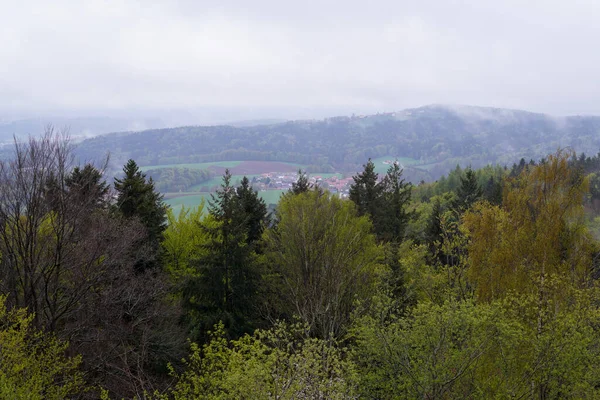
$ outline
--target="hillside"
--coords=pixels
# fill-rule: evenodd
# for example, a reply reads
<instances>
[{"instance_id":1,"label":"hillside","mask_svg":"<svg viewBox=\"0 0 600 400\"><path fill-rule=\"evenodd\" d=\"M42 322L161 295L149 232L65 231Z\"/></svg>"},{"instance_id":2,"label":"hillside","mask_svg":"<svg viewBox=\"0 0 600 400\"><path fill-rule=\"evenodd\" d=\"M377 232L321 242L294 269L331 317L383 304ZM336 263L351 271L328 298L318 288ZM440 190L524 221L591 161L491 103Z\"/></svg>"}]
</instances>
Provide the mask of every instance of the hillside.
<instances>
[{"instance_id":1,"label":"hillside","mask_svg":"<svg viewBox=\"0 0 600 400\"><path fill-rule=\"evenodd\" d=\"M92 159L109 151L114 165L121 165L129 158L133 158L141 165L152 165L241 160L285 161L309 166L313 171L326 171L355 172L369 158L389 157L410 160L404 165L406 174L412 180L431 180L439 177L457 164L479 166L489 163L511 164L521 158L539 158L560 148L570 146L579 152L596 153L600 147L600 117L588 116L556 117L523 111L480 107L434 105L397 112L365 116L335 117L322 120L304 120L253 126L194 126L108 134L83 141L77 150L82 159Z\"/></svg>"}]
</instances>

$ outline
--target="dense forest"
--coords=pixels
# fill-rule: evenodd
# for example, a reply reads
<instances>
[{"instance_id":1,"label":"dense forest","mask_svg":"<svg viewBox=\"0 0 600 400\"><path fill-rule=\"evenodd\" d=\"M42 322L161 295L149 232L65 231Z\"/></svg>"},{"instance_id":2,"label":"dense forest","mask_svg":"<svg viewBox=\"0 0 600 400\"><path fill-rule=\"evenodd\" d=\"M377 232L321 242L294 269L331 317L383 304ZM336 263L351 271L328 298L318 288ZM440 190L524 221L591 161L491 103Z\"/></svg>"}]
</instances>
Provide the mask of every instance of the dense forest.
<instances>
[{"instance_id":1,"label":"dense forest","mask_svg":"<svg viewBox=\"0 0 600 400\"><path fill-rule=\"evenodd\" d=\"M110 150L114 163L121 165L131 158L136 160L140 166L242 160L283 161L306 165L313 172L357 172L368 158L387 157L404 157L413 161L404 167L404 175L412 182L436 180L458 164L482 167L490 163L503 165L519 159L538 159L561 148L570 147L586 152L597 151L599 147L600 117L569 117L559 118L523 111L476 107L427 106L398 112L365 116L338 117L321 120L292 121L267 125L247 126L194 126L105 135L82 142L77 151L81 159L92 160Z\"/></svg>"},{"instance_id":2,"label":"dense forest","mask_svg":"<svg viewBox=\"0 0 600 400\"><path fill-rule=\"evenodd\" d=\"M0 398L23 399L195 399L384 399L595 398L600 396L600 317L598 216L600 197L600 156L588 157L563 150L506 167L456 168L436 182L415 186L407 182L399 162L380 177L369 159L354 177L348 200L313 185L303 173L271 212L246 178L234 187L228 170L211 201L175 215L164 203L154 181L130 158L118 178L107 182L102 166L74 164L74 148L59 133L48 131L42 138L16 144L11 158L0 165Z\"/></svg>"}]
</instances>

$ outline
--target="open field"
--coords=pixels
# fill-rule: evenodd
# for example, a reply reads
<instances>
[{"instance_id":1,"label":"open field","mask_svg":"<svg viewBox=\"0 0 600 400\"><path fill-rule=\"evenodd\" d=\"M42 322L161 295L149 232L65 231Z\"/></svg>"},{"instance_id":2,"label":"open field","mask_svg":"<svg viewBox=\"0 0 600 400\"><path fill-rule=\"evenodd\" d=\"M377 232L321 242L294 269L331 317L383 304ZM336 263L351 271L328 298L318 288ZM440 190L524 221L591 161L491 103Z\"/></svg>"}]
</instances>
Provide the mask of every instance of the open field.
<instances>
[{"instance_id":1,"label":"open field","mask_svg":"<svg viewBox=\"0 0 600 400\"><path fill-rule=\"evenodd\" d=\"M210 188L221 185L223 177L223 174L220 174L209 180L197 185L191 186L188 191L191 192L196 192L209 191ZM257 177L261 175L254 174L256 175L232 175L231 182L233 186L238 186L244 176L251 180L253 177Z\"/></svg>"},{"instance_id":2,"label":"open field","mask_svg":"<svg viewBox=\"0 0 600 400\"><path fill-rule=\"evenodd\" d=\"M385 174L389 168L390 164L384 164L384 161L393 161L397 160L401 165L406 166L415 166L421 163L422 161L406 157L401 157L385 156L383 157L379 157L372 160L375 166L375 172L379 174Z\"/></svg>"},{"instance_id":3,"label":"open field","mask_svg":"<svg viewBox=\"0 0 600 400\"><path fill-rule=\"evenodd\" d=\"M232 175L254 175L269 172L294 172L301 168L305 167L300 164L271 161L223 161L219 162L195 163L170 164L146 166L139 168L143 171L154 169L171 168L206 169L210 169L221 175L224 173L225 169L229 169Z\"/></svg>"},{"instance_id":4,"label":"open field","mask_svg":"<svg viewBox=\"0 0 600 400\"><path fill-rule=\"evenodd\" d=\"M188 194L179 194L179 196L167 198L165 199L165 203L169 205L177 215L183 206L184 207L189 208L196 207L201 204L202 200L206 201L206 207L208 207L208 203L211 199L211 193L205 192L200 193ZM277 204L282 193L286 192L286 190L267 190L265 191L258 191L259 196L264 199L266 204Z\"/></svg>"}]
</instances>

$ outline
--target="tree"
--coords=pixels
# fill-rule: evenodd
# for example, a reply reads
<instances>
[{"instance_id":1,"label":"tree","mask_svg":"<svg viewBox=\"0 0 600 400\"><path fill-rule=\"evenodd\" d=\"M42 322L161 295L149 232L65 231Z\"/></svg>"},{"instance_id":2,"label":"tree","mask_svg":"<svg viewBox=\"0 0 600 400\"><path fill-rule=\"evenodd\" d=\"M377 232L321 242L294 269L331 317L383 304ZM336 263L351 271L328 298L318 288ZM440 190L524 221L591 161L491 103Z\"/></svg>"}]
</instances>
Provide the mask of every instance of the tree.
<instances>
[{"instance_id":1,"label":"tree","mask_svg":"<svg viewBox=\"0 0 600 400\"><path fill-rule=\"evenodd\" d=\"M108 199L109 186L103 179L102 172L92 165L88 163L82 168L75 166L70 174L65 179L65 184L68 191L78 198L80 202L85 201L89 202L90 208L103 208L107 205Z\"/></svg>"},{"instance_id":2,"label":"tree","mask_svg":"<svg viewBox=\"0 0 600 400\"><path fill-rule=\"evenodd\" d=\"M289 325L278 322L274 327L268 330L258 330L251 336L247 335L235 341L226 340L223 325L219 324L211 335L211 341L202 347L192 343L192 353L186 361L186 370L180 375L172 394L176 400L193 398L212 399L237 399L250 397L254 399L342 399L355 398L353 366L345 357L347 351L337 346L336 342L307 337L307 328L300 324Z\"/></svg>"},{"instance_id":3,"label":"tree","mask_svg":"<svg viewBox=\"0 0 600 400\"><path fill-rule=\"evenodd\" d=\"M378 214L378 210L381 188L378 184L378 175L375 171L375 166L370 158L364 166L363 172L353 177L354 183L350 186L349 195L350 200L353 201L357 208L359 216L369 214L375 225L374 217Z\"/></svg>"},{"instance_id":4,"label":"tree","mask_svg":"<svg viewBox=\"0 0 600 400\"><path fill-rule=\"evenodd\" d=\"M281 299L282 313L287 316L298 315L309 327L312 334L322 338L338 337L345 332L356 299L367 299L373 287L378 268L377 261L380 251L371 232L371 224L367 216L358 217L353 204L333 196L327 192L311 191L299 195L282 198L278 206L278 227L266 232L268 259Z\"/></svg>"},{"instance_id":5,"label":"tree","mask_svg":"<svg viewBox=\"0 0 600 400\"><path fill-rule=\"evenodd\" d=\"M362 173L353 177L354 183L350 188L350 199L356 204L359 215L369 215L373 223L374 230L379 241L398 244L403 238L405 229L412 215L406 210L411 196L411 184L405 182L402 176L403 172L397 161L390 166L384 178L378 183L378 175L374 171L374 165L370 158Z\"/></svg>"},{"instance_id":6,"label":"tree","mask_svg":"<svg viewBox=\"0 0 600 400\"><path fill-rule=\"evenodd\" d=\"M53 399L58 400L81 394L84 390L82 375L78 368L82 357L69 358L64 355L68 344L57 340L53 334L45 334L41 331L34 329L32 324L33 316L27 314L25 309L13 309L9 311L6 306L6 297L0 294L0 397L4 399L29 400Z\"/></svg>"},{"instance_id":7,"label":"tree","mask_svg":"<svg viewBox=\"0 0 600 400\"><path fill-rule=\"evenodd\" d=\"M292 183L292 186L289 192L295 195L306 192L307 191L311 189L313 185L309 183L307 174L300 169L298 171L298 178L296 182Z\"/></svg>"},{"instance_id":8,"label":"tree","mask_svg":"<svg viewBox=\"0 0 600 400\"><path fill-rule=\"evenodd\" d=\"M171 361L165 353L177 354L170 345L178 337L173 315L177 310L163 301L168 293L164 278L158 271L151 276L135 275L133 266L141 250L137 247L145 236L145 229L138 221L120 218L99 206L100 190L85 190L102 187L92 168L84 168L73 174L71 150L68 138L49 129L43 137L16 144L14 158L0 162L0 274L0 293L6 295L6 305L9 310L25 308L31 315L31 325L37 330L70 342L69 351L82 355L82 367L89 383L105 385L121 397L132 397L140 387L148 388L149 376L157 377L152 368ZM169 335L156 335L163 325L168 325Z\"/></svg>"},{"instance_id":9,"label":"tree","mask_svg":"<svg viewBox=\"0 0 600 400\"><path fill-rule=\"evenodd\" d=\"M259 197L257 191L253 190L249 182L248 178L244 176L236 190L235 196L245 220L246 240L249 245L256 245L261 238L265 227L268 223L268 216L266 204L263 199Z\"/></svg>"},{"instance_id":10,"label":"tree","mask_svg":"<svg viewBox=\"0 0 600 400\"><path fill-rule=\"evenodd\" d=\"M364 398L479 399L502 398L527 398L558 399L595 398L599 395L597 374L600 357L597 334L594 327L598 320L598 312L584 302L571 305L569 310L562 310L540 335L528 319L533 298L528 295L489 303L477 304L472 301L448 301L442 304L421 301L409 315L398 317L387 323L380 323L376 311L357 320L352 332L356 342L351 358L357 367L359 395Z\"/></svg>"},{"instance_id":11,"label":"tree","mask_svg":"<svg viewBox=\"0 0 600 400\"><path fill-rule=\"evenodd\" d=\"M208 236L204 230L199 227L202 222L205 204L204 199L197 208L193 209L182 208L177 217L171 208L167 212L168 226L164 233L164 239L161 244L164 256L165 268L174 279L179 282L192 276L196 276L197 272L193 265L196 260L205 255Z\"/></svg>"},{"instance_id":12,"label":"tree","mask_svg":"<svg viewBox=\"0 0 600 400\"><path fill-rule=\"evenodd\" d=\"M146 175L140 171L134 160L130 159L123 168L124 177L120 179L116 178L114 185L117 192L117 207L124 217L128 218L137 217L147 229L151 241L159 242L161 238L162 233L166 227L166 207L163 201L163 196L155 191L152 179L146 180Z\"/></svg>"},{"instance_id":13,"label":"tree","mask_svg":"<svg viewBox=\"0 0 600 400\"><path fill-rule=\"evenodd\" d=\"M135 161L130 159L123 168L124 178L115 178L114 185L117 195L116 207L120 214L128 219L137 218L143 224L147 231L147 242L153 252L158 252L163 233L166 228L166 211L167 207L163 201L163 196L155 190L152 179L146 180L146 175L140 171ZM145 260L139 259L135 269L142 270L156 265L156 260Z\"/></svg>"},{"instance_id":14,"label":"tree","mask_svg":"<svg viewBox=\"0 0 600 400\"><path fill-rule=\"evenodd\" d=\"M477 178L474 171L470 167L465 170L464 175L460 177L460 185L456 191L457 196L454 202L453 207L457 212L462 213L468 209L476 202L482 198L483 192L477 181Z\"/></svg>"},{"instance_id":15,"label":"tree","mask_svg":"<svg viewBox=\"0 0 600 400\"><path fill-rule=\"evenodd\" d=\"M375 218L381 221L377 224L380 228L379 237L385 241L392 242L397 244L403 239L405 229L412 215L407 209L409 203L411 198L411 192L412 184L406 183L402 176L403 172L397 161L389 167L385 177L379 185L382 198L381 207Z\"/></svg>"},{"instance_id":16,"label":"tree","mask_svg":"<svg viewBox=\"0 0 600 400\"><path fill-rule=\"evenodd\" d=\"M469 278L476 284L478 299L487 301L503 297L512 291L524 293L536 288L548 295L548 288L542 289L551 278L565 280L579 288L588 283L592 250L590 246L592 242L585 228L583 218L583 199L587 189L587 180L568 165L569 153L559 152L548 157L547 161L531 168L524 169L520 176L511 182L501 207L482 204L464 216L465 225L470 232L471 240L469 247Z\"/></svg>"},{"instance_id":17,"label":"tree","mask_svg":"<svg viewBox=\"0 0 600 400\"><path fill-rule=\"evenodd\" d=\"M198 271L198 277L190 280L184 292L184 296L192 314L192 324L197 330L196 334L200 337L218 321L223 321L228 332L233 338L253 330L255 322L257 285L260 276L258 269L256 252L259 248L259 243L266 220L266 207L256 191L252 190L247 179L243 180L241 186L236 189L231 184L231 173L226 170L221 187L213 197L209 210L209 217L204 219L200 226L204 231L208 239L204 247L204 252L194 263Z\"/></svg>"},{"instance_id":18,"label":"tree","mask_svg":"<svg viewBox=\"0 0 600 400\"><path fill-rule=\"evenodd\" d=\"M26 143L16 143L14 159L0 162L0 247L2 256L0 263L0 292L8 294L7 303L10 307L27 308L34 316L35 328L54 330L64 325L87 297L106 277L117 260L125 260L124 254L132 250L133 241L137 237L134 226L126 238L118 236L126 227L100 210L94 210L93 204L97 204L98 191L77 190L71 180L71 149L67 137L58 134L50 128L41 139L31 139ZM89 183L82 176L79 184L93 186L94 176Z\"/></svg>"}]
</instances>

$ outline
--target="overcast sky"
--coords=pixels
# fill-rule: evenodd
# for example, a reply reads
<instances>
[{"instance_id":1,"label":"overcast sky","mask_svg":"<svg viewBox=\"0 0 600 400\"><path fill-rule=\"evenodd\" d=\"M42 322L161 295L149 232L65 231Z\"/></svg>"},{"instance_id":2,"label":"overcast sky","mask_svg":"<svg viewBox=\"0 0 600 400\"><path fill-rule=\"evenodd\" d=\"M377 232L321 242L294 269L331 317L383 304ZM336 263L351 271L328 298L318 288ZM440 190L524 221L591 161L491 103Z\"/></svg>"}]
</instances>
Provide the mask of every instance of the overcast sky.
<instances>
[{"instance_id":1,"label":"overcast sky","mask_svg":"<svg viewBox=\"0 0 600 400\"><path fill-rule=\"evenodd\" d=\"M122 110L192 109L205 107L338 109L359 112L388 111L434 103L468 104L515 108L558 114L600 114L600 0L499 0L443 1L439 0L333 1L322 0L152 1L105 0L33 1L0 0L0 111L76 111L90 114Z\"/></svg>"}]
</instances>

